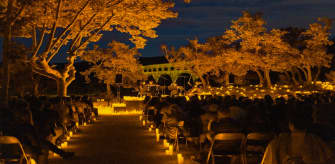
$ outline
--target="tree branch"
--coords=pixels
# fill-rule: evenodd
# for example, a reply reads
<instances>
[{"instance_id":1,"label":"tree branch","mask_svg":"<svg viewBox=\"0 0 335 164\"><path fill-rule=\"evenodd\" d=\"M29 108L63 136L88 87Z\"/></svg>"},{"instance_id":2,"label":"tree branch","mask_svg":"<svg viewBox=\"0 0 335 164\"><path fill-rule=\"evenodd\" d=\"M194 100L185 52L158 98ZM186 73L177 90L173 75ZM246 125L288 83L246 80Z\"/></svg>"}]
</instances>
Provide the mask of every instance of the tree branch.
<instances>
[{"instance_id":1,"label":"tree branch","mask_svg":"<svg viewBox=\"0 0 335 164\"><path fill-rule=\"evenodd\" d=\"M107 20L99 29L87 38L87 40L86 40L82 43L76 48L71 52L74 52L76 51L80 48L94 36L101 31L104 27L104 26L108 24L111 19L112 19L114 15L109 18Z\"/></svg>"},{"instance_id":2,"label":"tree branch","mask_svg":"<svg viewBox=\"0 0 335 164\"><path fill-rule=\"evenodd\" d=\"M88 21L80 30L77 34L69 49L72 50L75 44L76 41L77 43L78 37L79 39L81 32L90 24L88 23L92 23L91 22L97 14L98 13L93 14L92 16Z\"/></svg>"},{"instance_id":3,"label":"tree branch","mask_svg":"<svg viewBox=\"0 0 335 164\"><path fill-rule=\"evenodd\" d=\"M79 16L88 5L90 1L91 0L87 0L87 1L83 7L78 11L76 15L72 21L65 29L57 38L55 42L52 42L54 43L50 46L52 47L56 46L55 45L66 33L73 25L77 20ZM64 39L65 40L68 36L67 34Z\"/></svg>"},{"instance_id":4,"label":"tree branch","mask_svg":"<svg viewBox=\"0 0 335 164\"><path fill-rule=\"evenodd\" d=\"M51 48L51 46L53 42L54 37L56 30L59 17L60 13L61 6L62 4L62 0L59 0L58 3L57 9L56 16L55 20L53 24L52 31L50 35L50 36L47 46L46 51L48 52Z\"/></svg>"},{"instance_id":5,"label":"tree branch","mask_svg":"<svg viewBox=\"0 0 335 164\"><path fill-rule=\"evenodd\" d=\"M27 5L23 5L19 10L18 12L9 23L10 23L10 27L11 25L12 27L18 18L23 12L23 11L26 6Z\"/></svg>"},{"instance_id":6,"label":"tree branch","mask_svg":"<svg viewBox=\"0 0 335 164\"><path fill-rule=\"evenodd\" d=\"M33 52L32 58L33 56L33 58L36 57L37 54L40 49L41 46L44 39L45 33L46 28L44 24L43 27L43 28L41 36L38 44L36 48L35 46L35 50Z\"/></svg>"}]
</instances>

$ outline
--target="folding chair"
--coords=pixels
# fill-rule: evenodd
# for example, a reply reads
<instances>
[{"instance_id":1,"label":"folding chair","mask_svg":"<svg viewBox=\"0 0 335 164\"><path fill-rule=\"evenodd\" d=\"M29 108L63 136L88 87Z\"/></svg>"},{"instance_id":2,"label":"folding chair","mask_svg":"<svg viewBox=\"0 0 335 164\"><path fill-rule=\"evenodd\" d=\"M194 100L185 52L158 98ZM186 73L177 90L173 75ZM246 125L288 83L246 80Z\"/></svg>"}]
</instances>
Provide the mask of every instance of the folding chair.
<instances>
[{"instance_id":1,"label":"folding chair","mask_svg":"<svg viewBox=\"0 0 335 164\"><path fill-rule=\"evenodd\" d=\"M242 163L244 164L243 158L243 144L245 141L245 135L242 133L220 133L216 135L215 135L214 139L209 150L206 162L208 164L211 158L212 158L212 164L215 164L215 156L225 156L230 157L234 155L240 155L241 157Z\"/></svg>"},{"instance_id":2,"label":"folding chair","mask_svg":"<svg viewBox=\"0 0 335 164\"><path fill-rule=\"evenodd\" d=\"M25 164L23 163L32 164L36 164L36 162L31 158L27 156L20 142L16 137L10 136L0 136L0 162L8 163L12 163Z\"/></svg>"},{"instance_id":3,"label":"folding chair","mask_svg":"<svg viewBox=\"0 0 335 164\"><path fill-rule=\"evenodd\" d=\"M273 137L274 135L271 133L263 133L255 132L253 133L249 133L246 138L245 143L244 152L243 157L246 164L248 163L248 158L252 157L256 157L259 164L262 157L263 155L266 147L267 145Z\"/></svg>"},{"instance_id":4,"label":"folding chair","mask_svg":"<svg viewBox=\"0 0 335 164\"><path fill-rule=\"evenodd\" d=\"M179 139L185 139L186 141L186 145L187 143L187 141L184 136L181 135L181 132L184 126L184 121L180 121L179 123L178 121L177 130L178 128L176 135L175 143L176 151L179 152Z\"/></svg>"}]
</instances>

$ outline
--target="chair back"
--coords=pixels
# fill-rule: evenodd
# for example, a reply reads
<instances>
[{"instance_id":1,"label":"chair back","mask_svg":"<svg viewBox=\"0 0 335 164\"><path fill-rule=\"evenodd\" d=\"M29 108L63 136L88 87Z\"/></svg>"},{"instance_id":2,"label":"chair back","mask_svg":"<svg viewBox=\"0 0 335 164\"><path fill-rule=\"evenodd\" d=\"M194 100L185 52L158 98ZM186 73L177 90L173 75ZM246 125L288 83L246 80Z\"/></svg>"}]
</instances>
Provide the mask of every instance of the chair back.
<instances>
[{"instance_id":1,"label":"chair back","mask_svg":"<svg viewBox=\"0 0 335 164\"><path fill-rule=\"evenodd\" d=\"M274 135L271 133L265 133L253 132L255 133L250 133L247 135L246 144L249 145L247 144L256 145L261 145L265 146L273 137Z\"/></svg>"},{"instance_id":2,"label":"chair back","mask_svg":"<svg viewBox=\"0 0 335 164\"><path fill-rule=\"evenodd\" d=\"M216 135L215 134L214 140L217 141L230 141L243 140L245 137L246 136L242 133L220 133Z\"/></svg>"},{"instance_id":3,"label":"chair back","mask_svg":"<svg viewBox=\"0 0 335 164\"><path fill-rule=\"evenodd\" d=\"M28 159L23 148L21 143L20 142L16 137L12 136L0 136L0 145L18 145L19 151L22 155L27 162L28 160ZM0 151L0 156L1 158L3 154L7 153L9 152L4 152L4 153Z\"/></svg>"}]
</instances>

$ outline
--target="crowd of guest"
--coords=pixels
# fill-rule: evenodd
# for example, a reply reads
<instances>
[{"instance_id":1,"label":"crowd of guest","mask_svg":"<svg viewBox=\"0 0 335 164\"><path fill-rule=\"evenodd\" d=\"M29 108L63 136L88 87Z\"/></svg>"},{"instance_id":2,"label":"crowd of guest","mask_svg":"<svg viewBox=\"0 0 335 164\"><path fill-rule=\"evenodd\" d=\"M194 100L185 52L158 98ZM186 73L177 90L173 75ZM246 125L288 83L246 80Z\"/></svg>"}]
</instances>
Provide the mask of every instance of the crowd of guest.
<instances>
[{"instance_id":1,"label":"crowd of guest","mask_svg":"<svg viewBox=\"0 0 335 164\"><path fill-rule=\"evenodd\" d=\"M15 136L21 143L25 152L28 154L40 164L44 164L48 163L49 151L53 152L65 159L71 158L75 155L74 152L68 152L63 150L59 147L62 142L65 141L67 136L71 133L75 133L79 132L79 125L83 125L85 123L93 123L98 116L98 112L96 108L94 108L91 100L87 97L58 97L54 98L44 97L28 97L21 98L14 98L9 101L8 105L4 105L0 106L0 136ZM11 155L7 150L2 150L1 156L4 158Z\"/></svg>"},{"instance_id":2,"label":"crowd of guest","mask_svg":"<svg viewBox=\"0 0 335 164\"><path fill-rule=\"evenodd\" d=\"M263 145L259 145L262 153L260 157L250 160L248 155L245 154L247 150L245 144L243 148L244 152L236 156L229 156L228 160L232 163L243 163L242 161L250 163L278 164L301 163L335 163L334 159L335 123L335 94L331 92L319 94L289 96L288 99L280 98L273 99L270 95L260 99L250 99L246 97L224 96L212 96L172 97L162 98L154 97L145 99L146 106L144 110L144 114L149 122L151 121L154 126L161 129L163 136L170 140L171 143L179 142L180 138L186 139L187 147L193 147L199 150L196 156L198 161L205 162L212 157L207 154L214 144L215 136L222 133L240 133L247 137L250 133L267 134L272 137ZM230 151L235 148L230 147ZM241 150L241 146L236 148Z\"/></svg>"}]
</instances>

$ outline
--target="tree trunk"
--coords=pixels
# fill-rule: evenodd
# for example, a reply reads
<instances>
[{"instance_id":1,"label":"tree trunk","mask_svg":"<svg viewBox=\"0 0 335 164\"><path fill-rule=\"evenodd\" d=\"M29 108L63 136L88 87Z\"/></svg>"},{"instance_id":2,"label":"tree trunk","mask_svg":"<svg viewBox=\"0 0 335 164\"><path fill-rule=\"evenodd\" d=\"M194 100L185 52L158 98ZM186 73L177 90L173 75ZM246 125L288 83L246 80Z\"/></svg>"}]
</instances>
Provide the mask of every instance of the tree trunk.
<instances>
[{"instance_id":1,"label":"tree trunk","mask_svg":"<svg viewBox=\"0 0 335 164\"><path fill-rule=\"evenodd\" d=\"M230 75L227 71L224 76L225 76L225 85L228 86L230 82L229 75Z\"/></svg>"},{"instance_id":2,"label":"tree trunk","mask_svg":"<svg viewBox=\"0 0 335 164\"><path fill-rule=\"evenodd\" d=\"M294 71L298 76L298 79L301 84L303 81L303 79L301 73L299 69L295 68Z\"/></svg>"},{"instance_id":3,"label":"tree trunk","mask_svg":"<svg viewBox=\"0 0 335 164\"><path fill-rule=\"evenodd\" d=\"M291 75L291 78L294 84L297 85L298 85L298 82L295 76L295 75L294 71L290 71Z\"/></svg>"},{"instance_id":4,"label":"tree trunk","mask_svg":"<svg viewBox=\"0 0 335 164\"><path fill-rule=\"evenodd\" d=\"M303 68L301 68L302 71L305 77L305 80L308 81L308 75L307 71Z\"/></svg>"},{"instance_id":5,"label":"tree trunk","mask_svg":"<svg viewBox=\"0 0 335 164\"><path fill-rule=\"evenodd\" d=\"M3 70L2 85L2 90L1 92L2 102L7 105L8 104L9 94L10 75L9 72L9 57L11 50L10 51L12 44L11 45L12 39L12 30L11 25L7 23L5 26L4 33L3 49L2 66Z\"/></svg>"},{"instance_id":6,"label":"tree trunk","mask_svg":"<svg viewBox=\"0 0 335 164\"><path fill-rule=\"evenodd\" d=\"M311 82L312 80L312 71L310 66L308 66L307 68L306 66L307 74L307 82Z\"/></svg>"},{"instance_id":7,"label":"tree trunk","mask_svg":"<svg viewBox=\"0 0 335 164\"><path fill-rule=\"evenodd\" d=\"M206 80L201 76L199 76L200 79L204 88L207 86Z\"/></svg>"},{"instance_id":8,"label":"tree trunk","mask_svg":"<svg viewBox=\"0 0 335 164\"><path fill-rule=\"evenodd\" d=\"M272 87L272 85L270 75L270 70L266 69L264 71L264 77L266 78L267 86L268 88Z\"/></svg>"},{"instance_id":9,"label":"tree trunk","mask_svg":"<svg viewBox=\"0 0 335 164\"><path fill-rule=\"evenodd\" d=\"M40 96L39 95L39 83L35 81L33 81L33 95L36 97Z\"/></svg>"},{"instance_id":10,"label":"tree trunk","mask_svg":"<svg viewBox=\"0 0 335 164\"><path fill-rule=\"evenodd\" d=\"M321 71L321 67L319 66L317 66L317 72L314 78L314 81L317 81L319 78Z\"/></svg>"},{"instance_id":11,"label":"tree trunk","mask_svg":"<svg viewBox=\"0 0 335 164\"><path fill-rule=\"evenodd\" d=\"M290 75L287 71L284 71L285 76L289 83L290 82L291 82L292 79Z\"/></svg>"},{"instance_id":12,"label":"tree trunk","mask_svg":"<svg viewBox=\"0 0 335 164\"><path fill-rule=\"evenodd\" d=\"M106 84L106 96L108 100L111 98L111 89L110 84Z\"/></svg>"},{"instance_id":13,"label":"tree trunk","mask_svg":"<svg viewBox=\"0 0 335 164\"><path fill-rule=\"evenodd\" d=\"M256 69L255 71L257 74L259 78L259 84L263 85L264 83L264 79L260 71Z\"/></svg>"},{"instance_id":14,"label":"tree trunk","mask_svg":"<svg viewBox=\"0 0 335 164\"><path fill-rule=\"evenodd\" d=\"M67 95L67 91L68 85L65 79L59 79L55 82L57 82L57 92L58 96L62 97L66 97Z\"/></svg>"}]
</instances>

